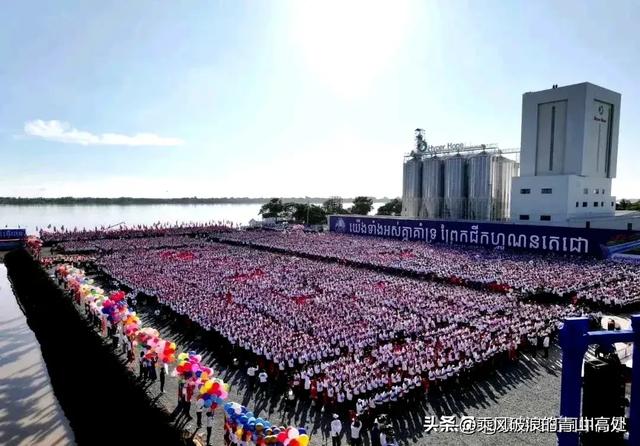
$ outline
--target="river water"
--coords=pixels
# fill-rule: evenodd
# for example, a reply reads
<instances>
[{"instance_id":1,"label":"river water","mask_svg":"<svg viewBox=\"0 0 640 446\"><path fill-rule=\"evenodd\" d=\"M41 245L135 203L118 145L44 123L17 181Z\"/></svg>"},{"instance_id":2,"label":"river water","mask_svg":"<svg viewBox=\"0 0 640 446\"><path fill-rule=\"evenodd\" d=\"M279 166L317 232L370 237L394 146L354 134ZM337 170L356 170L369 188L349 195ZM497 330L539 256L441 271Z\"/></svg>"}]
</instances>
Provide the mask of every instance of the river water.
<instances>
[{"instance_id":1,"label":"river water","mask_svg":"<svg viewBox=\"0 0 640 446\"><path fill-rule=\"evenodd\" d=\"M123 223L127 225L162 223L189 222L227 221L240 224L248 224L251 219L259 219L260 204L168 204L166 205L77 205L71 206L53 205L31 206L16 206L0 205L0 228L26 228L28 233L35 233L37 228L57 227L94 229L94 227L107 226ZM373 214L382 203L374 203ZM344 203L345 208L349 207L352 203Z\"/></svg>"},{"instance_id":2,"label":"river water","mask_svg":"<svg viewBox=\"0 0 640 446\"><path fill-rule=\"evenodd\" d=\"M74 444L74 435L53 391L47 369L40 352L40 346L17 302L7 277L6 267L0 262L0 445L55 445L60 446Z\"/></svg>"}]
</instances>

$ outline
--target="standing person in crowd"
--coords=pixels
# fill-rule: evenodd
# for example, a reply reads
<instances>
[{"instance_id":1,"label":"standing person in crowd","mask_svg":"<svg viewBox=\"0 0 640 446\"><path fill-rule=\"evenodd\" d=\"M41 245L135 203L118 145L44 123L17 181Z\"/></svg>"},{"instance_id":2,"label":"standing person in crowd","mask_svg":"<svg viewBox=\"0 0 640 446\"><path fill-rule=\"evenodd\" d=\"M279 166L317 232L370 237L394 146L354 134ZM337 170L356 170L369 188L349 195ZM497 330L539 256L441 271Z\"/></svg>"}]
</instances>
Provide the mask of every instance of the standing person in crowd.
<instances>
[{"instance_id":1,"label":"standing person in crowd","mask_svg":"<svg viewBox=\"0 0 640 446\"><path fill-rule=\"evenodd\" d=\"M530 346L531 350L531 354L532 356L536 356L536 354L538 339L536 335L532 334L533 335L530 335L528 339Z\"/></svg>"},{"instance_id":2,"label":"standing person in crowd","mask_svg":"<svg viewBox=\"0 0 640 446\"><path fill-rule=\"evenodd\" d=\"M143 380L146 380L147 376L147 371L145 361L145 357L146 351L144 348L140 351L139 358L139 378Z\"/></svg>"},{"instance_id":3,"label":"standing person in crowd","mask_svg":"<svg viewBox=\"0 0 640 446\"><path fill-rule=\"evenodd\" d=\"M545 336L543 340L543 346L545 358L548 358L549 352L550 343L550 339L549 334L545 334Z\"/></svg>"},{"instance_id":4,"label":"standing person in crowd","mask_svg":"<svg viewBox=\"0 0 640 446\"><path fill-rule=\"evenodd\" d=\"M118 331L116 326L112 324L110 328L110 335L112 342L112 349L117 350L119 346L119 338Z\"/></svg>"},{"instance_id":5,"label":"standing person in crowd","mask_svg":"<svg viewBox=\"0 0 640 446\"><path fill-rule=\"evenodd\" d=\"M121 345L127 361L127 363L131 363L130 359L131 345L128 338L129 337L123 336L122 343Z\"/></svg>"},{"instance_id":6,"label":"standing person in crowd","mask_svg":"<svg viewBox=\"0 0 640 446\"><path fill-rule=\"evenodd\" d=\"M255 367L251 364L247 369L247 375L248 385L250 389L252 389L254 385L257 367Z\"/></svg>"},{"instance_id":7,"label":"standing person in crowd","mask_svg":"<svg viewBox=\"0 0 640 446\"><path fill-rule=\"evenodd\" d=\"M389 428L387 433L386 436L386 445L383 446L398 446L398 444L395 437L395 433L393 429Z\"/></svg>"},{"instance_id":8,"label":"standing person in crowd","mask_svg":"<svg viewBox=\"0 0 640 446\"><path fill-rule=\"evenodd\" d=\"M341 442L342 424L339 418L338 414L333 414L333 419L330 426L331 427L330 434L332 441L332 446L341 446Z\"/></svg>"},{"instance_id":9,"label":"standing person in crowd","mask_svg":"<svg viewBox=\"0 0 640 446\"><path fill-rule=\"evenodd\" d=\"M360 434L361 432L362 424L358 417L355 417L352 422L350 428L351 442L351 446L361 446L362 443Z\"/></svg>"},{"instance_id":10,"label":"standing person in crowd","mask_svg":"<svg viewBox=\"0 0 640 446\"><path fill-rule=\"evenodd\" d=\"M164 388L165 384L166 376L168 373L168 364L166 363L162 363L160 367L160 371L159 375L160 379L160 390L161 394L164 394Z\"/></svg>"},{"instance_id":11,"label":"standing person in crowd","mask_svg":"<svg viewBox=\"0 0 640 446\"><path fill-rule=\"evenodd\" d=\"M260 385L260 393L262 394L266 394L267 386L268 376L265 370L263 370L259 373L258 377Z\"/></svg>"},{"instance_id":12,"label":"standing person in crowd","mask_svg":"<svg viewBox=\"0 0 640 446\"><path fill-rule=\"evenodd\" d=\"M202 425L202 414L204 406L204 401L201 397L196 400L196 423L198 430Z\"/></svg>"},{"instance_id":13,"label":"standing person in crowd","mask_svg":"<svg viewBox=\"0 0 640 446\"><path fill-rule=\"evenodd\" d=\"M371 430L370 437L370 446L381 446L380 440L380 436L381 432L380 432L378 420L376 419Z\"/></svg>"},{"instance_id":14,"label":"standing person in crowd","mask_svg":"<svg viewBox=\"0 0 640 446\"><path fill-rule=\"evenodd\" d=\"M147 358L147 364L149 373L149 377L151 381L155 382L157 378L156 363L157 365L157 355L153 354L151 355L152 356Z\"/></svg>"},{"instance_id":15,"label":"standing person in crowd","mask_svg":"<svg viewBox=\"0 0 640 446\"><path fill-rule=\"evenodd\" d=\"M206 416L206 425L207 437L206 444L207 446L211 446L210 440L211 438L212 429L214 424L214 416L212 411L207 411Z\"/></svg>"},{"instance_id":16,"label":"standing person in crowd","mask_svg":"<svg viewBox=\"0 0 640 446\"><path fill-rule=\"evenodd\" d=\"M193 379L189 379L183 387L184 398L183 399L184 403L183 404L183 411L187 419L190 420L193 418L190 413L191 403L193 396L195 388L195 383Z\"/></svg>"}]
</instances>

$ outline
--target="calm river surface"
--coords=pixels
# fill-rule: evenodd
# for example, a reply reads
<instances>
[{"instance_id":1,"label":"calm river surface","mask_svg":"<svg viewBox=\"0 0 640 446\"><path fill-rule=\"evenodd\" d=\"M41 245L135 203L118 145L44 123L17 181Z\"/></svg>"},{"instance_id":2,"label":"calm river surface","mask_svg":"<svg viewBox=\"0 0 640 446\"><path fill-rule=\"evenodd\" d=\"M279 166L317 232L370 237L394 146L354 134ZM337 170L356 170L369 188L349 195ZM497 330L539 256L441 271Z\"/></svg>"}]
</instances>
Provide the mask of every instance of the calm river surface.
<instances>
[{"instance_id":1,"label":"calm river surface","mask_svg":"<svg viewBox=\"0 0 640 446\"><path fill-rule=\"evenodd\" d=\"M165 223L186 222L229 221L234 223L247 224L252 219L259 219L258 214L261 204L193 204L177 205L169 204L167 205L82 205L69 206L53 205L31 206L16 206L0 205L0 228L26 228L28 233L35 233L37 228L45 228L49 225L74 229L74 227L91 229L95 227L115 225L123 222L127 225L150 224L161 222ZM374 203L373 213L383 203ZM345 208L349 207L352 203L344 203Z\"/></svg>"},{"instance_id":2,"label":"calm river surface","mask_svg":"<svg viewBox=\"0 0 640 446\"><path fill-rule=\"evenodd\" d=\"M24 315L18 305L7 277L5 266L0 262L0 445L55 445L60 446L74 444L74 435L53 391L47 369L40 352L40 346L34 334L28 326Z\"/></svg>"}]
</instances>

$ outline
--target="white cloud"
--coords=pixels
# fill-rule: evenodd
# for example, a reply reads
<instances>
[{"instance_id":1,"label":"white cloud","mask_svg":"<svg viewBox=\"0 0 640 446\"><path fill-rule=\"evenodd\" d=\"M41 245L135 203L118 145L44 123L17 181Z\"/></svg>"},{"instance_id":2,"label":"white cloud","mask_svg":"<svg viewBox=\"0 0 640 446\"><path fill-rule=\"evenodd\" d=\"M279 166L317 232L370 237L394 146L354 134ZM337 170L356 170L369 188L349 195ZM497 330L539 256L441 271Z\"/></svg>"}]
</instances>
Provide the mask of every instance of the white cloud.
<instances>
[{"instance_id":1,"label":"white cloud","mask_svg":"<svg viewBox=\"0 0 640 446\"><path fill-rule=\"evenodd\" d=\"M90 132L78 130L74 128L68 123L56 120L43 121L38 119L26 122L24 127L24 131L26 135L65 143L87 145L107 145L130 146L175 146L182 145L183 141L178 138L164 137L151 133L138 133L132 136L114 133L110 133L94 134Z\"/></svg>"}]
</instances>

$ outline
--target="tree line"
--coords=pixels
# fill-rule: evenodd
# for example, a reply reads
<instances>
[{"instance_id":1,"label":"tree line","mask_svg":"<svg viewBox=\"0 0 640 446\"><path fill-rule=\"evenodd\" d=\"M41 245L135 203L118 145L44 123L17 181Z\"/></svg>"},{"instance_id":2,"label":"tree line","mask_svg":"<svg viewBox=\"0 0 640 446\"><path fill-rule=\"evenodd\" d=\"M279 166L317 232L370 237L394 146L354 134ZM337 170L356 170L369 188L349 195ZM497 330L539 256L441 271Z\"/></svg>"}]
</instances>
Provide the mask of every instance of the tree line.
<instances>
[{"instance_id":1,"label":"tree line","mask_svg":"<svg viewBox=\"0 0 640 446\"><path fill-rule=\"evenodd\" d=\"M340 197L331 197L323 201L321 205L288 201L278 198L273 198L262 206L258 214L264 218L274 218L280 220L284 220L299 224L308 224L313 225L326 224L328 215L337 214L367 215L372 211L373 207L374 197L358 196L352 200L353 204L347 209L344 208L344 200ZM376 215L392 215L399 216L403 205L398 197L389 201L378 208Z\"/></svg>"},{"instance_id":2,"label":"tree line","mask_svg":"<svg viewBox=\"0 0 640 446\"><path fill-rule=\"evenodd\" d=\"M623 210L640 211L640 200L636 200L632 201L628 199L622 199L618 202L616 206L616 210Z\"/></svg>"},{"instance_id":3,"label":"tree line","mask_svg":"<svg viewBox=\"0 0 640 446\"><path fill-rule=\"evenodd\" d=\"M252 197L228 197L206 198L192 197L170 198L145 198L123 197L112 198L92 197L70 197L63 197L50 198L40 197L31 198L21 197L0 197L0 205L135 205L158 204L261 204L268 203L271 199L263 197L256 198ZM322 202L328 199L325 197L291 197L281 199L286 202Z\"/></svg>"}]
</instances>

